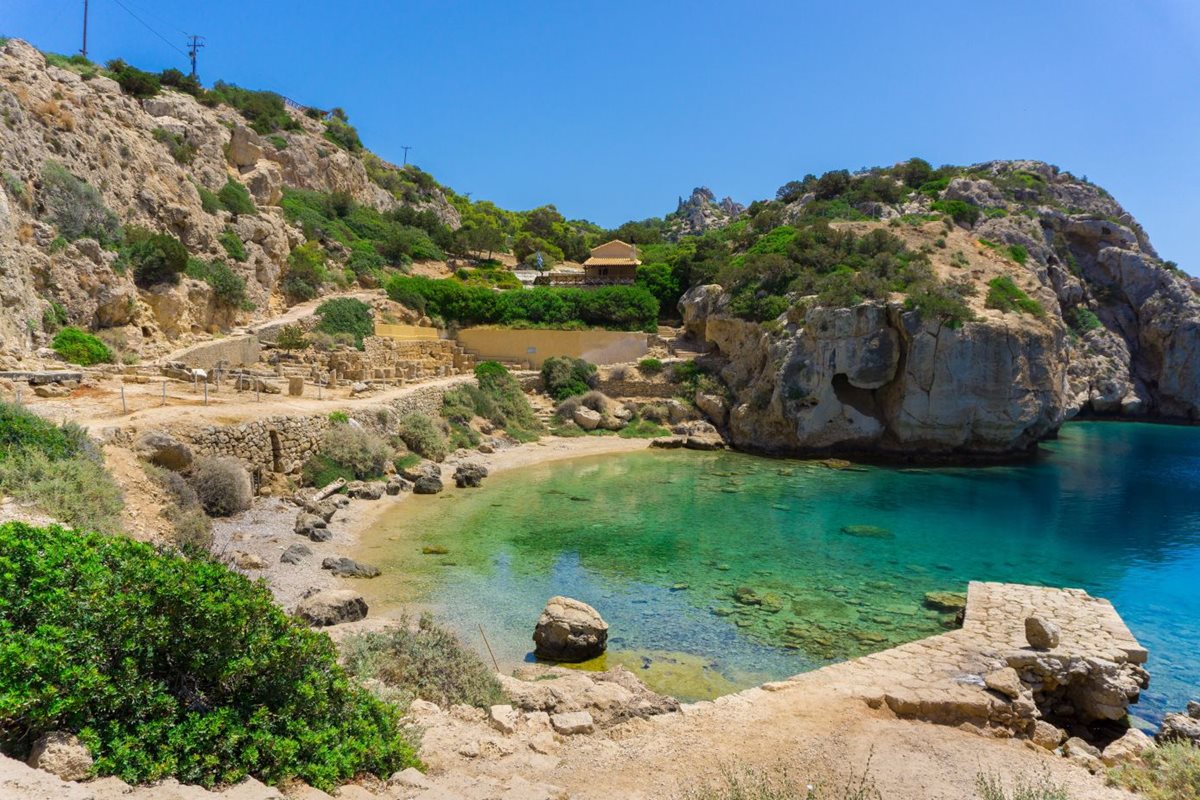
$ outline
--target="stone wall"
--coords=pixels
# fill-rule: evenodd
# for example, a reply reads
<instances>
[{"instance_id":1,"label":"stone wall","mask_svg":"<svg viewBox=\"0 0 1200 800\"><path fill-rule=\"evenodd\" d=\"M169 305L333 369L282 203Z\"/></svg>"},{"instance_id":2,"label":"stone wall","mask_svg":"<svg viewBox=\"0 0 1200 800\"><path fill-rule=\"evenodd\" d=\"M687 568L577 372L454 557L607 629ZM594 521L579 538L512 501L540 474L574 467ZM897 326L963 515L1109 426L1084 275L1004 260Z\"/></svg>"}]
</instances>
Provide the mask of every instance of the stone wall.
<instances>
[{"instance_id":1,"label":"stone wall","mask_svg":"<svg viewBox=\"0 0 1200 800\"><path fill-rule=\"evenodd\" d=\"M597 330L569 331L560 330L499 328L482 326L460 330L456 335L458 342L478 358L527 363L538 370L547 357L568 356L584 359L596 364L622 363L635 361L647 353L648 337L646 333Z\"/></svg>"},{"instance_id":2,"label":"stone wall","mask_svg":"<svg viewBox=\"0 0 1200 800\"><path fill-rule=\"evenodd\" d=\"M260 358L261 349L259 337L252 335L217 340L200 344L186 350L175 358L189 367L207 370L215 368L219 363L223 366L241 366L255 364Z\"/></svg>"},{"instance_id":3,"label":"stone wall","mask_svg":"<svg viewBox=\"0 0 1200 800\"><path fill-rule=\"evenodd\" d=\"M208 426L176 433L200 454L235 457L245 462L258 484L267 473L296 474L309 457L319 450L323 435L330 425L329 416L333 411L342 410L365 427L386 434L392 434L399 418L414 412L436 417L440 414L444 394L451 388L475 380L464 375L461 380L446 384L419 386L392 400L349 410L331 404L328 413L295 416L279 415L230 426Z\"/></svg>"},{"instance_id":4,"label":"stone wall","mask_svg":"<svg viewBox=\"0 0 1200 800\"><path fill-rule=\"evenodd\" d=\"M342 380L359 381L408 381L450 376L473 371L475 360L452 340L431 339L427 340L400 340L387 337L372 336L364 338L364 351L339 350L329 354L326 369L337 374Z\"/></svg>"}]
</instances>

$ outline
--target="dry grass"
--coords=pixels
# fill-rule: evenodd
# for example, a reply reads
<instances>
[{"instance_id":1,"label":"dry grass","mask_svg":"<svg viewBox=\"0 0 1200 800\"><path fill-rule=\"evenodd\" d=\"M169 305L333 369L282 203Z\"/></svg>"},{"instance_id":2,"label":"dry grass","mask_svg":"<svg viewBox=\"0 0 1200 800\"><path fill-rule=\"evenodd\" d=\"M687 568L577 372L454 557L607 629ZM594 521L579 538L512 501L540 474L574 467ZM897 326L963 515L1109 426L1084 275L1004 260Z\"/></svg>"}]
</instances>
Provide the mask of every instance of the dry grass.
<instances>
[{"instance_id":1,"label":"dry grass","mask_svg":"<svg viewBox=\"0 0 1200 800\"><path fill-rule=\"evenodd\" d=\"M1144 754L1141 762L1122 765L1109 771L1108 779L1111 784L1130 790L1150 800L1200 800L1200 748L1187 742L1170 742Z\"/></svg>"},{"instance_id":2,"label":"dry grass","mask_svg":"<svg viewBox=\"0 0 1200 800\"><path fill-rule=\"evenodd\" d=\"M63 131L73 131L75 126L75 119L71 112L56 100L51 99L35 103L32 109L34 116L44 125Z\"/></svg>"}]
</instances>

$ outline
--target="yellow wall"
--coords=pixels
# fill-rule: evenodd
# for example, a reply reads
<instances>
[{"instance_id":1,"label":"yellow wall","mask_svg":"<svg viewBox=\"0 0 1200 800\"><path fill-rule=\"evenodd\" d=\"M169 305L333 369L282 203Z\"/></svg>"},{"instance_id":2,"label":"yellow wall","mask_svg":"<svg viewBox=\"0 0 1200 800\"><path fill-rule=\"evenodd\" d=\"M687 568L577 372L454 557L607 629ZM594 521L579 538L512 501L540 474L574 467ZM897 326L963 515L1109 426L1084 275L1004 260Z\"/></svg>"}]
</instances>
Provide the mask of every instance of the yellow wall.
<instances>
[{"instance_id":1,"label":"yellow wall","mask_svg":"<svg viewBox=\"0 0 1200 800\"><path fill-rule=\"evenodd\" d=\"M439 338L439 333L436 328L397 324L375 323L375 335L408 341L421 340L435 340Z\"/></svg>"},{"instance_id":2,"label":"yellow wall","mask_svg":"<svg viewBox=\"0 0 1200 800\"><path fill-rule=\"evenodd\" d=\"M527 361L535 368L540 368L545 359L552 356L569 356L583 359L596 364L627 363L641 358L648 350L648 335L644 333L596 330L575 331L474 327L460 330L455 337L462 346L482 359L495 359Z\"/></svg>"}]
</instances>

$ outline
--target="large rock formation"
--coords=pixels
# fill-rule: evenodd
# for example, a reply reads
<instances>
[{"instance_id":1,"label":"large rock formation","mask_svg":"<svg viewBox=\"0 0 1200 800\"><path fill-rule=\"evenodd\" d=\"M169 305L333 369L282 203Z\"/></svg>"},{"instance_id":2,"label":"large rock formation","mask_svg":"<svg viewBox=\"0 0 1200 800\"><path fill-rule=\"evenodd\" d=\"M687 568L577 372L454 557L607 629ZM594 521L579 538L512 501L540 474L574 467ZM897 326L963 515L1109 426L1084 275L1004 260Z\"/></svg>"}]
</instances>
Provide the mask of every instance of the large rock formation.
<instances>
[{"instance_id":1,"label":"large rock formation","mask_svg":"<svg viewBox=\"0 0 1200 800\"><path fill-rule=\"evenodd\" d=\"M587 604L569 597L557 596L550 599L538 620L533 637L535 644L535 656L541 659L563 662L581 662L601 655L606 648L608 625L594 608Z\"/></svg>"},{"instance_id":2,"label":"large rock formation","mask_svg":"<svg viewBox=\"0 0 1200 800\"><path fill-rule=\"evenodd\" d=\"M717 201L714 193L707 187L696 187L687 199L679 198L676 211L667 217L669 237L676 240L683 236L698 235L710 230L720 229L731 223L745 211L745 206L735 202L729 196Z\"/></svg>"},{"instance_id":3,"label":"large rock formation","mask_svg":"<svg viewBox=\"0 0 1200 800\"><path fill-rule=\"evenodd\" d=\"M714 350L709 360L729 392L728 436L742 448L778 452L831 449L902 453L1009 454L1025 450L1076 414L1200 421L1200 298L1191 282L1172 265L1159 259L1141 226L1103 190L1040 162L996 162L969 168L969 176L952 179L940 196L994 212L949 229L891 228L928 254L943 279L973 282L975 319L955 328L907 310L902 296L845 308L820 307L816 297L791 297L788 312L766 325L739 318L731 310L731 297L718 285L695 286L679 302L688 334ZM1026 289L1046 314L1002 313L985 307L986 281L1004 273ZM897 207L873 203L858 210L884 219L930 213L932 198L916 193ZM793 219L812 198L807 195L786 208ZM1020 261L999 256L1014 247L1025 252ZM959 263L946 263L955 250ZM869 227L879 223L838 223Z\"/></svg>"}]
</instances>

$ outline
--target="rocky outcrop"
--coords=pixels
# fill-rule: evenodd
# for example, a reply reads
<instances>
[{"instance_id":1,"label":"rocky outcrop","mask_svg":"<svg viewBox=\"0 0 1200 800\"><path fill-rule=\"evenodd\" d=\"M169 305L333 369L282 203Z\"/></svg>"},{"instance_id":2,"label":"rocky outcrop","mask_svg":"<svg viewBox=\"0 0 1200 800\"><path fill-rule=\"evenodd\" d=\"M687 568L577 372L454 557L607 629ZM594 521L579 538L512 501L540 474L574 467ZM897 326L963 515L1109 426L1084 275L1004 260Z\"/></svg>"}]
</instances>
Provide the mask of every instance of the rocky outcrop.
<instances>
[{"instance_id":1,"label":"rocky outcrop","mask_svg":"<svg viewBox=\"0 0 1200 800\"><path fill-rule=\"evenodd\" d=\"M1067 354L1065 329L1014 318L979 320L956 328L924 321L898 303L869 303L849 308L794 308L788 336L774 337L757 324L726 313L728 298L718 286L698 286L686 294L680 304L688 334L715 347L720 376L731 392L727 434L735 446L769 452L844 450L962 454L1002 454L1022 451L1055 430L1067 416Z\"/></svg>"},{"instance_id":2,"label":"rocky outcrop","mask_svg":"<svg viewBox=\"0 0 1200 800\"><path fill-rule=\"evenodd\" d=\"M550 599L537 622L533 637L536 657L550 661L569 662L585 661L603 653L607 644L608 625L594 608L587 604L569 597L557 596Z\"/></svg>"},{"instance_id":3,"label":"rocky outcrop","mask_svg":"<svg viewBox=\"0 0 1200 800\"><path fill-rule=\"evenodd\" d=\"M602 729L633 718L656 716L680 710L676 699L651 691L629 670L621 666L602 672L588 672L558 667L530 666L519 669L514 677L498 675L503 689L515 708L528 712L544 712L551 715L585 713Z\"/></svg>"},{"instance_id":4,"label":"rocky outcrop","mask_svg":"<svg viewBox=\"0 0 1200 800\"><path fill-rule=\"evenodd\" d=\"M714 193L707 187L696 187L687 199L679 198L676 211L668 217L668 235L674 241L683 236L698 235L710 230L723 228L740 216L747 209L727 196L718 202Z\"/></svg>"},{"instance_id":5,"label":"rocky outcrop","mask_svg":"<svg viewBox=\"0 0 1200 800\"><path fill-rule=\"evenodd\" d=\"M1186 713L1175 713L1166 715L1160 728L1155 738L1157 742L1162 743L1177 741L1189 742L1200 747L1200 702L1188 702Z\"/></svg>"},{"instance_id":6,"label":"rocky outcrop","mask_svg":"<svg viewBox=\"0 0 1200 800\"><path fill-rule=\"evenodd\" d=\"M296 615L309 624L315 627L325 627L360 620L366 617L368 609L365 599L356 591L345 589L327 589L313 594L300 601L295 610Z\"/></svg>"}]
</instances>

